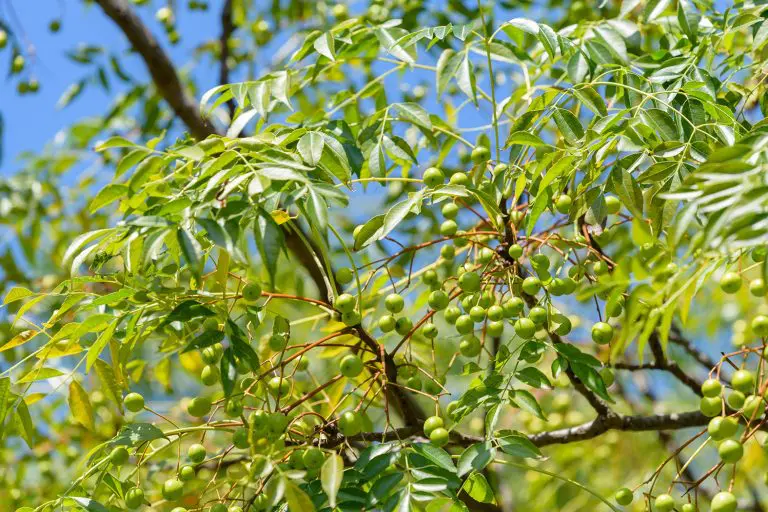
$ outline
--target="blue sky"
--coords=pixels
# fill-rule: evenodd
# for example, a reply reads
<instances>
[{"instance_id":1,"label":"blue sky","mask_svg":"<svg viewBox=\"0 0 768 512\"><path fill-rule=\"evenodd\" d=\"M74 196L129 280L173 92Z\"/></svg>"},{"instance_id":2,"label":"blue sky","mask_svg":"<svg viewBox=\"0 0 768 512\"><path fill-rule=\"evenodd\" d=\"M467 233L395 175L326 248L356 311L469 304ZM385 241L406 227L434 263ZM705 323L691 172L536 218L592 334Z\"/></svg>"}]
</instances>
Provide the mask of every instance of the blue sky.
<instances>
[{"instance_id":1,"label":"blue sky","mask_svg":"<svg viewBox=\"0 0 768 512\"><path fill-rule=\"evenodd\" d=\"M81 118L104 113L111 100L119 89L119 84L113 83L115 89L108 94L99 87L91 87L65 109L57 109L55 105L64 91L89 71L86 67L65 57L64 53L80 44L101 45L121 52L128 48L126 40L115 24L103 14L98 6L76 2L48 0L0 2L0 19L5 20L35 48L36 56L30 59L24 76L34 76L41 82L39 94L20 96L16 93L17 78L6 76L12 56L10 45L0 53L0 70L5 70L0 81L0 112L3 116L4 126L2 139L3 157L0 163L0 176L7 176L19 169L18 155L23 151L38 150L51 140L60 129ZM154 33L159 37L177 65L183 65L189 58L193 46L217 34L219 27L209 21L218 18L218 13L190 13L184 9L179 18L179 29L183 36L182 42L176 47L167 46L162 27L153 18L154 10L163 3L155 0L153 8L141 8L139 11ZM136 57L123 59L125 70L139 78L146 77L147 71ZM51 34L48 30L49 21L58 17L62 18L62 30L57 34ZM8 9L9 4L13 6L15 15ZM212 5L220 3L213 0Z\"/></svg>"}]
</instances>

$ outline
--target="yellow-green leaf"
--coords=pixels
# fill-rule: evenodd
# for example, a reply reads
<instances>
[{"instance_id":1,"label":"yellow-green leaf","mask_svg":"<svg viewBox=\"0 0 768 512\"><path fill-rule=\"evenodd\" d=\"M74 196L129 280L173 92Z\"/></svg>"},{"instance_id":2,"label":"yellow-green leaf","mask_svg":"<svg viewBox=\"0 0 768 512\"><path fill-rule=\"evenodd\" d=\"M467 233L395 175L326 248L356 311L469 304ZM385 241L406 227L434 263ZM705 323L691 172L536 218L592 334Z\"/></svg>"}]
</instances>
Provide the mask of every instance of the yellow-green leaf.
<instances>
[{"instance_id":1,"label":"yellow-green leaf","mask_svg":"<svg viewBox=\"0 0 768 512\"><path fill-rule=\"evenodd\" d=\"M70 384L69 389L69 397L68 401L72 414L77 422L90 430L94 430L94 420L93 409L87 393L77 381L73 380Z\"/></svg>"}]
</instances>

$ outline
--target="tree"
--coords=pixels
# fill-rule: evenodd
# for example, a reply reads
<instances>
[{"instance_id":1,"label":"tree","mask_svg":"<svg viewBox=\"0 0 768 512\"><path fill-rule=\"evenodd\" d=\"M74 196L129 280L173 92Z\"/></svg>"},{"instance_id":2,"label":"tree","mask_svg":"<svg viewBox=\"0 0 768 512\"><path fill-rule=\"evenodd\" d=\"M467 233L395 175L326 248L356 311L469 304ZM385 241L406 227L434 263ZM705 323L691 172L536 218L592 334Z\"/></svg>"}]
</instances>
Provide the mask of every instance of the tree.
<instances>
[{"instance_id":1,"label":"tree","mask_svg":"<svg viewBox=\"0 0 768 512\"><path fill-rule=\"evenodd\" d=\"M273 37L265 18L249 19L249 1L225 0L220 11L221 38L199 48L219 62L218 85L197 97L135 7L124 0L94 0L148 68L152 84L135 83L104 117L71 127L66 149L28 157L27 167L1 188L2 219L26 258L22 265L8 252L2 259L5 316L0 341L0 430L4 468L0 498L18 510L290 510L679 510L762 510L766 491L755 475L766 466L761 444L765 427L768 248L768 132L765 124L768 17L765 7L745 4L725 9L703 0L605 2L594 9L578 1L535 20L501 6L451 2L447 14L414 2L373 2L361 12L297 1L275 5L267 17L297 44L270 69L232 80ZM85 173L70 207L56 187L85 154L98 158L99 179ZM102 83L120 75L122 57L87 48L80 53ZM179 40L172 8L156 11L171 43ZM84 79L63 98L69 102L91 82ZM731 349L720 341L730 329Z\"/></svg>"}]
</instances>

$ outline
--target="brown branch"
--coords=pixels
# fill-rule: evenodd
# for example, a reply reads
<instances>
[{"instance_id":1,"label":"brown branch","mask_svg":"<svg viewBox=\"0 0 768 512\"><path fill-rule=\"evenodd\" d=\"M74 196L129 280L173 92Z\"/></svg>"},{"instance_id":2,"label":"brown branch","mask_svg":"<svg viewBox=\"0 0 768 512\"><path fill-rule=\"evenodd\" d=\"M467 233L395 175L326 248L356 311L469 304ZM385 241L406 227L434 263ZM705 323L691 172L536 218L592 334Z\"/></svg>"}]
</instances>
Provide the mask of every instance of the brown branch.
<instances>
[{"instance_id":1,"label":"brown branch","mask_svg":"<svg viewBox=\"0 0 768 512\"><path fill-rule=\"evenodd\" d=\"M711 359L708 355L696 348L691 341L684 337L679 326L672 324L669 341L681 347L703 367L708 371L715 367L717 363Z\"/></svg>"},{"instance_id":2,"label":"brown branch","mask_svg":"<svg viewBox=\"0 0 768 512\"><path fill-rule=\"evenodd\" d=\"M120 28L138 54L142 57L155 85L163 98L168 102L174 112L184 123L195 138L202 139L217 132L215 128L206 120L200 116L197 104L184 88L173 64L168 56L161 47L158 41L137 15L126 0L95 0L107 16L113 20Z\"/></svg>"},{"instance_id":3,"label":"brown branch","mask_svg":"<svg viewBox=\"0 0 768 512\"><path fill-rule=\"evenodd\" d=\"M660 368L670 373L682 383L694 392L697 396L703 396L701 389L701 383L690 376L677 365L677 363L668 361L661 345L658 332L654 330L649 339L649 344L656 363Z\"/></svg>"}]
</instances>

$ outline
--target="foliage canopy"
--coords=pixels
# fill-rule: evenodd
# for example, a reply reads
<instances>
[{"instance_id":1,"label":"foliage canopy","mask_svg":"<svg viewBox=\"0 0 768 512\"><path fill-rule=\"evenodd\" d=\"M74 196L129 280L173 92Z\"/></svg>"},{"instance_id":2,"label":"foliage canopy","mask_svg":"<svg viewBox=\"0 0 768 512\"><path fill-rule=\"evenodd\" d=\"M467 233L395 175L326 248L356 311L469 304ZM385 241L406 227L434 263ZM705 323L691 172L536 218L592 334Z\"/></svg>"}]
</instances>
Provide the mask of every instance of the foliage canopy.
<instances>
[{"instance_id":1,"label":"foliage canopy","mask_svg":"<svg viewBox=\"0 0 768 512\"><path fill-rule=\"evenodd\" d=\"M510 6L453 1L446 13L412 1L375 1L350 15L344 6L277 2L267 18L281 28L274 35L246 0L222 1L222 39L201 45L197 52L220 66L220 85L201 94L199 102L134 10L125 0L95 0L147 64L153 83L133 83L108 114L73 125L61 146L25 158L26 168L0 184L0 214L18 249L0 258L5 299L0 335L0 452L5 468L0 498L20 510L280 510L659 510L735 511L738 503L758 507L767 494L754 469L767 466L762 446L765 427L768 248L768 7L747 2L725 8L707 0L662 0L567 4L538 18ZM77 55L102 83L121 78L121 56L82 47ZM274 67L264 72L244 73L257 49L276 52ZM99 174L79 173L70 198L58 189L84 161L94 159ZM173 9L156 11L171 43L179 41ZM82 79L61 100L71 102L94 80ZM25 52L11 32L13 67ZM19 92L35 92L26 78ZM192 12L208 4L189 1Z\"/></svg>"}]
</instances>

